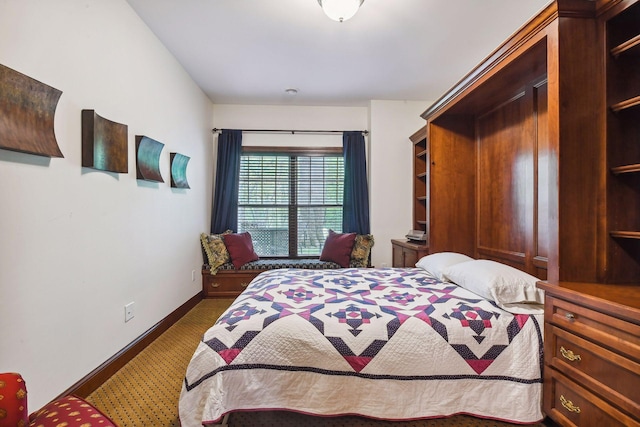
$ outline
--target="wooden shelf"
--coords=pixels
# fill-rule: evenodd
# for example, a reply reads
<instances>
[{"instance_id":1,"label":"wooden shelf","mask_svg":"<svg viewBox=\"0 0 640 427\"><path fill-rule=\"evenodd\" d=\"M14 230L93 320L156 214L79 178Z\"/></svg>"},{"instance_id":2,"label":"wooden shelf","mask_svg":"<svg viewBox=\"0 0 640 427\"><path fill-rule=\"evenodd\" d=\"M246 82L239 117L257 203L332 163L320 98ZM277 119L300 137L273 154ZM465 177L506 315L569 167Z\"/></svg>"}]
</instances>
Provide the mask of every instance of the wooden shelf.
<instances>
[{"instance_id":1,"label":"wooden shelf","mask_svg":"<svg viewBox=\"0 0 640 427\"><path fill-rule=\"evenodd\" d=\"M640 46L640 34L631 39L611 49L610 53L614 56L617 56L634 48Z\"/></svg>"},{"instance_id":2,"label":"wooden shelf","mask_svg":"<svg viewBox=\"0 0 640 427\"><path fill-rule=\"evenodd\" d=\"M640 239L640 232L636 231L611 231L610 234L613 237L617 238L634 239Z\"/></svg>"},{"instance_id":3,"label":"wooden shelf","mask_svg":"<svg viewBox=\"0 0 640 427\"><path fill-rule=\"evenodd\" d=\"M611 108L614 112L618 112L627 109L638 106L640 105L640 96L637 96L632 98L615 104L611 106Z\"/></svg>"},{"instance_id":4,"label":"wooden shelf","mask_svg":"<svg viewBox=\"0 0 640 427\"><path fill-rule=\"evenodd\" d=\"M412 229L416 229L426 231L424 226L427 215L427 191L428 175L427 168L428 152L427 129L426 124L412 135L408 138L413 142L413 193L414 197L412 205Z\"/></svg>"},{"instance_id":5,"label":"wooden shelf","mask_svg":"<svg viewBox=\"0 0 640 427\"><path fill-rule=\"evenodd\" d=\"M640 77L638 73L640 65L640 0L624 0L615 4L599 18L604 22L603 40L606 44L605 67L605 94L610 113L606 114L606 156L610 173L606 178L606 199L607 215L603 218L608 225L605 230L611 238L605 242L606 253L605 268L602 275L606 283L640 283L640 245L633 242L640 242L640 226L636 213L640 207L640 149L638 137L640 130Z\"/></svg>"},{"instance_id":6,"label":"wooden shelf","mask_svg":"<svg viewBox=\"0 0 640 427\"><path fill-rule=\"evenodd\" d=\"M640 172L640 164L630 164L632 165L627 165L615 167L611 168L612 173L616 174L617 175L629 173L635 173Z\"/></svg>"}]
</instances>

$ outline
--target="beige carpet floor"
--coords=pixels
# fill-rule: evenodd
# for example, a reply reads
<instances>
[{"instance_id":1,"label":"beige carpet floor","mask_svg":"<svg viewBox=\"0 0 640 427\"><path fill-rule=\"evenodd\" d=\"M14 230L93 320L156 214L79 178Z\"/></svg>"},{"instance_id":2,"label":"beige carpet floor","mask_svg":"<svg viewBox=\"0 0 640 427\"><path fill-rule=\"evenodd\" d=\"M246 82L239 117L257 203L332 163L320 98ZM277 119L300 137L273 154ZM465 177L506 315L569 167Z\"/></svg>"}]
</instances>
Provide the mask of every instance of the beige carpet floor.
<instances>
[{"instance_id":1,"label":"beige carpet floor","mask_svg":"<svg viewBox=\"0 0 640 427\"><path fill-rule=\"evenodd\" d=\"M184 373L194 351L202 335L217 319L230 304L233 299L206 299L201 302L94 392L86 399L105 412L121 427L180 427L177 407ZM455 416L450 418L402 422L391 422L374 420L358 417L333 417L325 418L280 411L248 412L232 414L229 420L229 427L429 427L508 427L514 424L479 419L467 416ZM546 425L538 423L537 427Z\"/></svg>"},{"instance_id":2,"label":"beige carpet floor","mask_svg":"<svg viewBox=\"0 0 640 427\"><path fill-rule=\"evenodd\" d=\"M234 299L206 299L201 302L90 395L86 399L101 409L121 427L145 427L150 426L179 427L177 408L183 378L188 364L203 334L218 318Z\"/></svg>"}]
</instances>

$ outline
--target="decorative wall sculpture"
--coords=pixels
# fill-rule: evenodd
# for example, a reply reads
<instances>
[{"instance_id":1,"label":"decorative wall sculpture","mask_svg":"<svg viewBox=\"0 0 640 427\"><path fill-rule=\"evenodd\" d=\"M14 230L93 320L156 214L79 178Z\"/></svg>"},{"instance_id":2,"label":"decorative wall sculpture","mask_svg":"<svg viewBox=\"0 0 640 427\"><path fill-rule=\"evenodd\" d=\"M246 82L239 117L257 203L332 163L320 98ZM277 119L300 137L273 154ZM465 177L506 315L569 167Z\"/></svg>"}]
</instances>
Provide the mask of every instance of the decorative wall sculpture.
<instances>
[{"instance_id":1,"label":"decorative wall sculpture","mask_svg":"<svg viewBox=\"0 0 640 427\"><path fill-rule=\"evenodd\" d=\"M57 143L54 132L54 117L57 104L62 92L3 65L0 64L0 148L49 157L64 157Z\"/></svg>"},{"instance_id":2,"label":"decorative wall sculpture","mask_svg":"<svg viewBox=\"0 0 640 427\"><path fill-rule=\"evenodd\" d=\"M171 165L171 187L178 188L190 188L187 181L186 172L186 168L190 159L191 158L178 153L170 153Z\"/></svg>"},{"instance_id":3,"label":"decorative wall sculpture","mask_svg":"<svg viewBox=\"0 0 640 427\"><path fill-rule=\"evenodd\" d=\"M128 146L127 148L128 129L127 125L114 122L106 119L96 114L94 110L82 110L82 166L105 171L109 171L119 173L127 173L128 169Z\"/></svg>"},{"instance_id":4,"label":"decorative wall sculpture","mask_svg":"<svg viewBox=\"0 0 640 427\"><path fill-rule=\"evenodd\" d=\"M159 167L159 161L161 153L164 147L164 144L145 136L136 135L136 175L137 179L159 182L164 182Z\"/></svg>"}]
</instances>

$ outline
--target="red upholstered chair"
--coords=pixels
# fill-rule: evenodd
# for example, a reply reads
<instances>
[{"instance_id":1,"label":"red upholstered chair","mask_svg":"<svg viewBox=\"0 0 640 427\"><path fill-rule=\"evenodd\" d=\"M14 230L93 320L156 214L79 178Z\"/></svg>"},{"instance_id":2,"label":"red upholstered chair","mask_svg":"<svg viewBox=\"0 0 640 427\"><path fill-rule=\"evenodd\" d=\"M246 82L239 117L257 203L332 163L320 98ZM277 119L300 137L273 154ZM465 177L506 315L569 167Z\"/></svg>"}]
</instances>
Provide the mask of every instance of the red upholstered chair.
<instances>
[{"instance_id":1,"label":"red upholstered chair","mask_svg":"<svg viewBox=\"0 0 640 427\"><path fill-rule=\"evenodd\" d=\"M26 386L21 376L15 373L0 373L0 426L4 427L15 426L28 426L27 397Z\"/></svg>"},{"instance_id":2,"label":"red upholstered chair","mask_svg":"<svg viewBox=\"0 0 640 427\"><path fill-rule=\"evenodd\" d=\"M0 373L0 427L52 427L61 425L71 427L118 427L108 417L83 399L75 396L67 396L54 400L38 411L28 416L26 384L20 374L14 373Z\"/></svg>"}]
</instances>

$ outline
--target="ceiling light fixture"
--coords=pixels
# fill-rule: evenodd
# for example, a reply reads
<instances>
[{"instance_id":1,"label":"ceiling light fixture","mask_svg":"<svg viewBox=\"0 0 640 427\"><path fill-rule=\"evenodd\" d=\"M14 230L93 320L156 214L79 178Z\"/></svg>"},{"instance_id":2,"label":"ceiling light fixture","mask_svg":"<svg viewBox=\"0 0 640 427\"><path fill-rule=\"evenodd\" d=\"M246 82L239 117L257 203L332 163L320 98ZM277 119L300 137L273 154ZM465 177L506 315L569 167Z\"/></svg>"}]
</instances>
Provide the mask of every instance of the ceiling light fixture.
<instances>
[{"instance_id":1,"label":"ceiling light fixture","mask_svg":"<svg viewBox=\"0 0 640 427\"><path fill-rule=\"evenodd\" d=\"M364 0L317 0L326 15L331 19L335 21L342 22L349 19L355 15Z\"/></svg>"}]
</instances>

